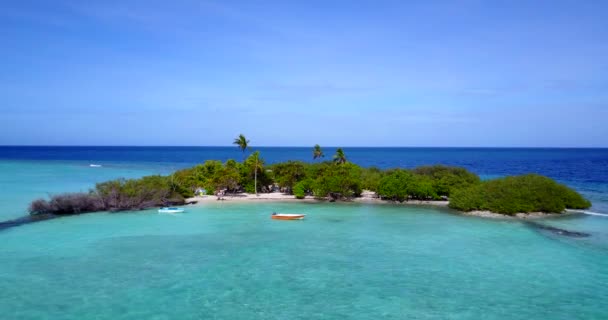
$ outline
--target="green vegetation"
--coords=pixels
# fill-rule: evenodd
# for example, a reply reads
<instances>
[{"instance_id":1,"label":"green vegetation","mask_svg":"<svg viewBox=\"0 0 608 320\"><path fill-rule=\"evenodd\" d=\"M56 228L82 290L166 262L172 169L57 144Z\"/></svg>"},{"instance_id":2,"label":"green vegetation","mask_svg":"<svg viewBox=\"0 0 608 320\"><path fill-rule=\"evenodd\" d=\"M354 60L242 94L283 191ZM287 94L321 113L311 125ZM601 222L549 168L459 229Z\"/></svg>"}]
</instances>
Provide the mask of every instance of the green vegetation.
<instances>
[{"instance_id":1,"label":"green vegetation","mask_svg":"<svg viewBox=\"0 0 608 320\"><path fill-rule=\"evenodd\" d=\"M209 160L204 163L191 168L176 171L172 176L176 183L178 192L186 197L190 197L194 196L194 191L198 188L202 188L212 192L216 190L216 185L231 184L218 181L230 174L225 171L225 166L220 161L214 160ZM239 174L236 178L237 182L240 178ZM233 175L231 179L236 179Z\"/></svg>"},{"instance_id":2,"label":"green vegetation","mask_svg":"<svg viewBox=\"0 0 608 320\"><path fill-rule=\"evenodd\" d=\"M402 202L408 198L409 192L409 185L413 180L413 175L409 171L397 169L388 174L382 178L379 182L378 189L378 193L381 198L389 200L398 201Z\"/></svg>"},{"instance_id":3,"label":"green vegetation","mask_svg":"<svg viewBox=\"0 0 608 320\"><path fill-rule=\"evenodd\" d=\"M317 143L313 148L313 160L319 159L325 156L321 148Z\"/></svg>"},{"instance_id":4,"label":"green vegetation","mask_svg":"<svg viewBox=\"0 0 608 320\"><path fill-rule=\"evenodd\" d=\"M284 188L288 194L297 183L305 178L307 174L306 171L308 164L298 161L289 161L281 163L273 164L270 168L275 181L280 188Z\"/></svg>"},{"instance_id":5,"label":"green vegetation","mask_svg":"<svg viewBox=\"0 0 608 320\"><path fill-rule=\"evenodd\" d=\"M341 149L343 148L338 148L335 155L333 157L334 162L338 164L343 164L347 162L347 160L344 151Z\"/></svg>"},{"instance_id":6,"label":"green vegetation","mask_svg":"<svg viewBox=\"0 0 608 320\"><path fill-rule=\"evenodd\" d=\"M313 184L313 180L308 179L300 181L294 186L293 191L294 196L298 199L304 199L307 194L311 192L311 188Z\"/></svg>"},{"instance_id":7,"label":"green vegetation","mask_svg":"<svg viewBox=\"0 0 608 320\"><path fill-rule=\"evenodd\" d=\"M340 164L326 164L319 170L312 186L313 192L316 198L323 198L327 197L333 200L356 197L361 195L362 190L361 179L361 168L355 164L349 163L344 163Z\"/></svg>"},{"instance_id":8,"label":"green vegetation","mask_svg":"<svg viewBox=\"0 0 608 320\"><path fill-rule=\"evenodd\" d=\"M360 196L364 189L375 192L380 199L401 202L413 200L450 200L449 206L462 211L483 210L506 214L514 214L520 212L561 212L567 208L579 209L589 207L590 203L575 191L546 177L535 175L509 177L481 182L478 176L462 168L438 165L418 167L410 170L404 169L381 170L375 167L364 168L347 161L344 151L339 148L331 161L308 163L297 161L288 161L267 166L259 151L253 152L241 162L229 160L223 163L216 160L210 160L194 167L180 170L169 176L148 176L138 179L120 179L97 184L90 192L58 195L49 200L39 199L30 204L30 213L74 214L83 212L133 210L184 203L184 199L195 195L196 190L205 189L207 194L246 192L251 193L270 192L276 188L299 199L312 196L318 199L345 200ZM249 141L241 134L234 142L245 154ZM317 144L313 150L313 160L324 156L320 148Z\"/></svg>"},{"instance_id":9,"label":"green vegetation","mask_svg":"<svg viewBox=\"0 0 608 320\"><path fill-rule=\"evenodd\" d=\"M479 177L463 168L457 167L451 167L440 165L435 165L433 166L424 166L413 169L412 172L416 175L428 178L427 183L429 180L432 184L432 188L437 196L442 196L449 197L453 191L462 189L480 183ZM423 181L419 181L420 183L424 183Z\"/></svg>"},{"instance_id":10,"label":"green vegetation","mask_svg":"<svg viewBox=\"0 0 608 320\"><path fill-rule=\"evenodd\" d=\"M246 137L242 134L241 134L236 138L234 139L233 144L238 146L238 147L243 153L243 158L245 154L245 152L249 147L249 143L250 141L246 139Z\"/></svg>"},{"instance_id":11,"label":"green vegetation","mask_svg":"<svg viewBox=\"0 0 608 320\"><path fill-rule=\"evenodd\" d=\"M272 178L272 167L269 167L266 171L265 162L258 151L251 153L242 164L234 160L228 160L224 163L214 160L208 160L203 164L190 168L177 171L172 176L176 185L176 190L185 197L192 197L196 189L203 189L207 190L208 194L215 194L217 191L224 190L229 193L234 193L243 191L249 193L266 192L274 182Z\"/></svg>"},{"instance_id":12,"label":"green vegetation","mask_svg":"<svg viewBox=\"0 0 608 320\"><path fill-rule=\"evenodd\" d=\"M409 200L441 200L441 198L438 194L438 190L436 189L437 179L424 175L416 174L409 170L395 169L385 175L380 181L377 193L382 199L402 202Z\"/></svg>"},{"instance_id":13,"label":"green vegetation","mask_svg":"<svg viewBox=\"0 0 608 320\"><path fill-rule=\"evenodd\" d=\"M29 210L31 214L43 214L47 213L60 214L76 214L95 211L110 211L139 210L154 207L184 203L184 196L178 192L178 188L171 176L165 177L156 175L154 176L147 176L140 179L118 179L100 183L87 193L62 194L54 196L49 200L37 199L31 203Z\"/></svg>"},{"instance_id":14,"label":"green vegetation","mask_svg":"<svg viewBox=\"0 0 608 320\"><path fill-rule=\"evenodd\" d=\"M418 167L412 170L395 169L386 172L379 182L377 192L379 196L383 199L402 202L409 200L436 200L447 199L453 191L480 183L479 177L463 168L438 165ZM372 182L371 187L375 186ZM370 180L373 182L375 178Z\"/></svg>"},{"instance_id":15,"label":"green vegetation","mask_svg":"<svg viewBox=\"0 0 608 320\"><path fill-rule=\"evenodd\" d=\"M361 179L361 184L363 189L368 190L375 192L379 192L378 191L380 184L380 182L384 175L383 171L376 167L371 167L367 168L362 168Z\"/></svg>"},{"instance_id":16,"label":"green vegetation","mask_svg":"<svg viewBox=\"0 0 608 320\"><path fill-rule=\"evenodd\" d=\"M253 171L253 178L254 180L253 189L251 185L245 186L245 191L249 193L255 193L257 194L259 190L258 185L258 175L260 175L261 182L271 183L267 176L263 175L264 171L264 161L260 157L259 150L253 153L246 159L244 164L245 168L245 172L250 175L244 179L251 178L251 174Z\"/></svg>"},{"instance_id":17,"label":"green vegetation","mask_svg":"<svg viewBox=\"0 0 608 320\"><path fill-rule=\"evenodd\" d=\"M559 213L567 209L582 209L590 207L591 203L575 191L546 177L534 174L514 176L491 180L469 186L459 190L455 190L450 198L450 207L462 211L485 210L510 215L522 212L536 212Z\"/></svg>"}]
</instances>

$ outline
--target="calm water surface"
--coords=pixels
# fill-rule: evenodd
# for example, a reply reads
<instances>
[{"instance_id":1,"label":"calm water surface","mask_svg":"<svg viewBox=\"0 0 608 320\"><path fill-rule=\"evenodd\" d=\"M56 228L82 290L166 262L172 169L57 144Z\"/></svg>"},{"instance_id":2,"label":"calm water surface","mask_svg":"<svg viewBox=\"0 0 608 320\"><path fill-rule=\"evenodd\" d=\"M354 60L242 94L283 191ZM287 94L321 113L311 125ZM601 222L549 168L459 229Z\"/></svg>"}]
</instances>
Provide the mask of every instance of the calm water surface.
<instances>
[{"instance_id":1,"label":"calm water surface","mask_svg":"<svg viewBox=\"0 0 608 320\"><path fill-rule=\"evenodd\" d=\"M521 222L485 220L431 208L384 205L326 204L215 203L193 208L180 216L160 215L152 211L114 214L100 213L58 219L0 231L0 316L4 319L407 319L608 319L608 217L583 215L542 220L543 224L591 234L586 238L570 238L539 230ZM241 158L235 148L0 148L0 220L22 216L30 200L51 193L88 190L94 183L117 177L131 177L168 172L210 158ZM384 167L413 166L438 162L464 166L485 177L528 172L544 173L578 189L593 201L595 212L607 212L608 152L604 149L345 149L350 159L362 165ZM309 160L310 148L268 148L260 150L269 163L292 158ZM274 221L268 218L271 211L307 212L305 221ZM92 163L103 165L96 168L88 166Z\"/></svg>"},{"instance_id":2,"label":"calm water surface","mask_svg":"<svg viewBox=\"0 0 608 320\"><path fill-rule=\"evenodd\" d=\"M94 214L19 227L2 233L0 297L0 313L13 319L392 319L607 319L608 248L605 240L566 238L536 230L518 222L501 222L454 215L434 209L385 206L306 204L226 204L205 205L178 216L162 215L154 213ZM305 221L274 221L268 218L272 210L305 212L309 215ZM578 225L606 223L597 217L583 216L568 224L571 228Z\"/></svg>"}]
</instances>

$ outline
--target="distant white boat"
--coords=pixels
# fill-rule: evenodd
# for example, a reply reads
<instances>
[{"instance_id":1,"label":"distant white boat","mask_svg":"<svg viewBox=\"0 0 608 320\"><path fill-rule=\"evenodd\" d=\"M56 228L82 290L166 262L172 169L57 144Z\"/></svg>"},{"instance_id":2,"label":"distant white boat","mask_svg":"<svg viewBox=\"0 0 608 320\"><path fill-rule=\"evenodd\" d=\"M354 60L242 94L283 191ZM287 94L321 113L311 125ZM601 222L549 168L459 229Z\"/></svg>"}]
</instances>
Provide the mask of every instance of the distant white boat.
<instances>
[{"instance_id":1,"label":"distant white boat","mask_svg":"<svg viewBox=\"0 0 608 320\"><path fill-rule=\"evenodd\" d=\"M306 214L299 214L283 213L279 213L273 212L271 216L272 219L281 220L300 220L304 219L305 215Z\"/></svg>"},{"instance_id":2,"label":"distant white boat","mask_svg":"<svg viewBox=\"0 0 608 320\"><path fill-rule=\"evenodd\" d=\"M183 213L185 210L183 208L171 207L163 207L158 210L159 213L172 213L170 214L177 213Z\"/></svg>"},{"instance_id":3,"label":"distant white boat","mask_svg":"<svg viewBox=\"0 0 608 320\"><path fill-rule=\"evenodd\" d=\"M90 164L89 167L102 167L102 165L98 164Z\"/></svg>"}]
</instances>

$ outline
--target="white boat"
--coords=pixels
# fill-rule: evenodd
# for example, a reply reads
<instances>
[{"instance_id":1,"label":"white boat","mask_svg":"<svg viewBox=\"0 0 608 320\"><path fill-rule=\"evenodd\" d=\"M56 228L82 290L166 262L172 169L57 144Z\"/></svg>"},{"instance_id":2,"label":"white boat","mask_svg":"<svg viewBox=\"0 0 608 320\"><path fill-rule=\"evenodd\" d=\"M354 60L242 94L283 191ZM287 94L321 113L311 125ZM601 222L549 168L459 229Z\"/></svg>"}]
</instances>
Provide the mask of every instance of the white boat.
<instances>
[{"instance_id":1,"label":"white boat","mask_svg":"<svg viewBox=\"0 0 608 320\"><path fill-rule=\"evenodd\" d=\"M271 216L272 219L281 220L300 220L304 219L305 215L306 214L302 214L282 213L278 213L274 212Z\"/></svg>"},{"instance_id":2,"label":"white boat","mask_svg":"<svg viewBox=\"0 0 608 320\"><path fill-rule=\"evenodd\" d=\"M172 213L170 214L177 213L183 213L185 210L183 208L171 207L163 207L158 210L159 213Z\"/></svg>"},{"instance_id":3,"label":"white boat","mask_svg":"<svg viewBox=\"0 0 608 320\"><path fill-rule=\"evenodd\" d=\"M90 164L89 167L102 167L102 165L96 164Z\"/></svg>"}]
</instances>

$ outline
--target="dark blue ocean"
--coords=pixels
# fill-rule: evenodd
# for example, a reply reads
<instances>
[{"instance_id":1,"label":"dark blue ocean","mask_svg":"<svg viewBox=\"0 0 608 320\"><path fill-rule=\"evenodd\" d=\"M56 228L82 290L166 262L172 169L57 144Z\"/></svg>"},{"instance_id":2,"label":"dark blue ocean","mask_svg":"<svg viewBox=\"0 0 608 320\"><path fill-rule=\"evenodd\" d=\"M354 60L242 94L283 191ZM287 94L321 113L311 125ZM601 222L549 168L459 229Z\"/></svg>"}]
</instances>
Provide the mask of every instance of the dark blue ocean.
<instances>
[{"instance_id":1,"label":"dark blue ocean","mask_svg":"<svg viewBox=\"0 0 608 320\"><path fill-rule=\"evenodd\" d=\"M357 147L355 148L343 148L349 160L362 166L376 166L381 168L404 167L412 167L431 164L441 164L461 166L480 174L490 176L533 172L547 175L559 180L589 182L608 182L608 149L569 149L547 148L379 148ZM163 166L174 166L185 167L200 163L208 159L215 159L224 161L228 159L242 159L242 153L236 147L28 147L0 146L0 160L73 161L139 163L153 163ZM259 150L267 163L272 163L290 160L312 161L312 149L303 147L255 147L250 150ZM324 153L329 160L337 148L324 148Z\"/></svg>"}]
</instances>

